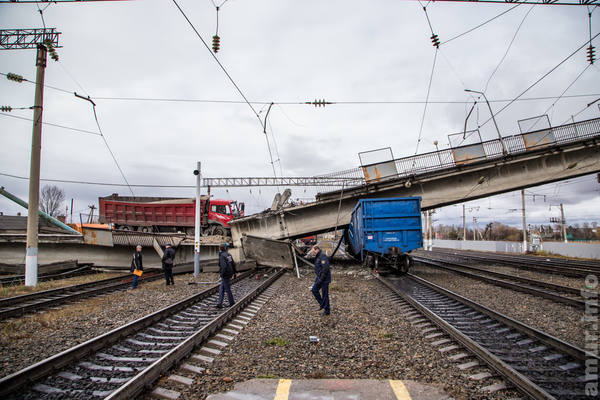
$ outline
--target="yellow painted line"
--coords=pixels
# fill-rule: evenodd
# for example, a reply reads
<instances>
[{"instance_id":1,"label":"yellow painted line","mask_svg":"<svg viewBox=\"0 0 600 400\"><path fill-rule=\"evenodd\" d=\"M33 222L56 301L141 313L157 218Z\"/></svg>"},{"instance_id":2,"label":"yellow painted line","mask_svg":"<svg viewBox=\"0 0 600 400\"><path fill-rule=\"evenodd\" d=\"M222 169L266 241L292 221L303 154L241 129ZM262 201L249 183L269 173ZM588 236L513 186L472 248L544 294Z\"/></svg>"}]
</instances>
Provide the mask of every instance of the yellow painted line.
<instances>
[{"instance_id":1,"label":"yellow painted line","mask_svg":"<svg viewBox=\"0 0 600 400\"><path fill-rule=\"evenodd\" d=\"M411 400L411 397L409 392L401 380L389 380L390 385L395 395L397 400Z\"/></svg>"},{"instance_id":2,"label":"yellow painted line","mask_svg":"<svg viewBox=\"0 0 600 400\"><path fill-rule=\"evenodd\" d=\"M293 380L287 379L280 379L279 382L276 392L274 400L288 400L290 388L292 381Z\"/></svg>"}]
</instances>

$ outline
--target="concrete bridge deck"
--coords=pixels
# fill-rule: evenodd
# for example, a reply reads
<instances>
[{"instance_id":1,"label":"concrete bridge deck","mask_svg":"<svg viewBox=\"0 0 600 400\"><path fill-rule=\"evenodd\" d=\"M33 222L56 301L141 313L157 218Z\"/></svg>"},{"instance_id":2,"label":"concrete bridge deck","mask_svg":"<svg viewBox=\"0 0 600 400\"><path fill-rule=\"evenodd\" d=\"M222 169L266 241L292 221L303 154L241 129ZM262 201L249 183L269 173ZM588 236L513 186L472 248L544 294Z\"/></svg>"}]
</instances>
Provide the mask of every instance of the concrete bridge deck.
<instances>
[{"instance_id":1,"label":"concrete bridge deck","mask_svg":"<svg viewBox=\"0 0 600 400\"><path fill-rule=\"evenodd\" d=\"M379 197L422 196L422 210L440 207L507 192L576 177L600 171L600 118L588 120L502 138L503 143L498 139L395 160L397 174L376 179L360 186L319 194L316 202L262 213L235 220L231 223L234 245L239 247L243 233L273 239L293 239L346 227L349 223L352 209L360 198ZM332 175L351 176L361 173L361 168Z\"/></svg>"}]
</instances>

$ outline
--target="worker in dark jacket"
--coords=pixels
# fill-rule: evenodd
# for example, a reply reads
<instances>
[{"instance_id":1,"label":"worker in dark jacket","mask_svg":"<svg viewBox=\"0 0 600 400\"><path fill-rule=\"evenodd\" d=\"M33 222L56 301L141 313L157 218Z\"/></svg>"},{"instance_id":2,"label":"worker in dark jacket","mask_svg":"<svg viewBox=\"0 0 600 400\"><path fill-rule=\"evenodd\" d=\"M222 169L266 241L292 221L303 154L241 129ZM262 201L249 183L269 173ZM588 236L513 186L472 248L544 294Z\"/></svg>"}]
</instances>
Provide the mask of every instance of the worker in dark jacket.
<instances>
[{"instance_id":1,"label":"worker in dark jacket","mask_svg":"<svg viewBox=\"0 0 600 400\"><path fill-rule=\"evenodd\" d=\"M174 285L173 274L174 261L175 255L175 251L170 244L166 244L164 253L162 259L162 266L164 273L166 281L166 285Z\"/></svg>"},{"instance_id":2,"label":"worker in dark jacket","mask_svg":"<svg viewBox=\"0 0 600 400\"><path fill-rule=\"evenodd\" d=\"M233 296L231 289L230 281L232 277L235 278L236 272L236 265L232 257L227 250L227 244L224 243L219 246L219 271L221 279L218 301L216 307L218 308L222 308L224 293L226 292L228 297L229 307L233 306L235 302Z\"/></svg>"},{"instance_id":3,"label":"worker in dark jacket","mask_svg":"<svg viewBox=\"0 0 600 400\"><path fill-rule=\"evenodd\" d=\"M134 273L133 277L132 288L133 289L137 288L139 276L141 276L141 272L143 271L142 250L142 246L137 244L136 249L133 255L133 257L130 268L130 272Z\"/></svg>"},{"instance_id":4,"label":"worker in dark jacket","mask_svg":"<svg viewBox=\"0 0 600 400\"><path fill-rule=\"evenodd\" d=\"M325 253L320 249L318 245L312 247L313 254L315 255L315 272L316 278L313 286L311 290L315 298L319 304L319 310L323 310L323 315L330 315L329 286L331 279L330 264L329 259Z\"/></svg>"}]
</instances>

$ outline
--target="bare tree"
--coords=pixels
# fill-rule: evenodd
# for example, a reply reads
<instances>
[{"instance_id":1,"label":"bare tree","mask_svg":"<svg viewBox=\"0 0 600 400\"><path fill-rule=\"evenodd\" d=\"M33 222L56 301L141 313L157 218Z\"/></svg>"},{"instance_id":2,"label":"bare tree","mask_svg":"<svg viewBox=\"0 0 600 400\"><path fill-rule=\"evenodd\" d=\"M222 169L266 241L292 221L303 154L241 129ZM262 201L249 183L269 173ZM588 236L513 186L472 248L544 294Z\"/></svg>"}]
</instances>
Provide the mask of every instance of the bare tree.
<instances>
[{"instance_id":1,"label":"bare tree","mask_svg":"<svg viewBox=\"0 0 600 400\"><path fill-rule=\"evenodd\" d=\"M52 185L46 185L41 189L40 204L40 209L44 212L54 217L56 217L61 214L62 208L62 204L65 199L65 194L63 190L56 186Z\"/></svg>"}]
</instances>

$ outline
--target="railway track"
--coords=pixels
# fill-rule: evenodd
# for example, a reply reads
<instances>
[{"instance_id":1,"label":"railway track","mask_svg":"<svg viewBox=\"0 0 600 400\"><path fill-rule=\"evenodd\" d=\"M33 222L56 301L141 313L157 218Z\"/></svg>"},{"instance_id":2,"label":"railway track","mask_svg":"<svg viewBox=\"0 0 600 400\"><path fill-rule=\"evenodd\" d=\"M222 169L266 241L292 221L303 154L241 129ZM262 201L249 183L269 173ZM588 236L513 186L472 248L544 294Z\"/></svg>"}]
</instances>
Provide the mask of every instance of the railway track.
<instances>
[{"instance_id":1,"label":"railway track","mask_svg":"<svg viewBox=\"0 0 600 400\"><path fill-rule=\"evenodd\" d=\"M533 399L589 399L585 392L586 381L594 381L598 375L586 375L585 365L587 360L591 360L594 366L599 361L598 356L576 347L497 312L418 277L410 274L403 277L388 278L376 277L394 293L415 308L440 329L486 364L490 368L513 385L522 393Z\"/></svg>"},{"instance_id":2,"label":"railway track","mask_svg":"<svg viewBox=\"0 0 600 400\"><path fill-rule=\"evenodd\" d=\"M91 297L126 289L131 286L132 278L132 274L127 274L121 276L107 279L53 289L0 299L0 321L12 317L18 317L31 312L36 312L49 307L53 307L87 297ZM158 272L149 272L143 276L142 282L152 281L163 278L162 274Z\"/></svg>"},{"instance_id":3,"label":"railway track","mask_svg":"<svg viewBox=\"0 0 600 400\"><path fill-rule=\"evenodd\" d=\"M92 269L94 265L90 264L76 268L72 270L59 273L44 274L37 277L38 282L62 279L95 273L96 272ZM25 280L24 275L14 275L0 278L0 286L7 286L14 285L23 284Z\"/></svg>"},{"instance_id":4,"label":"railway track","mask_svg":"<svg viewBox=\"0 0 600 400\"><path fill-rule=\"evenodd\" d=\"M441 269L462 275L467 277L510 289L531 294L582 309L585 309L585 301L581 294L581 290L569 287L517 276L496 272L435 258L427 258L419 256L413 256L414 261L418 262L424 265Z\"/></svg>"},{"instance_id":5,"label":"railway track","mask_svg":"<svg viewBox=\"0 0 600 400\"><path fill-rule=\"evenodd\" d=\"M196 347L236 315L257 296L279 278L284 270L271 270L255 280L253 272L247 271L232 283L232 288L238 300L233 307L222 309L215 308L218 294L217 284L191 297L58 354L6 377L0 380L0 398L7 399L70 398L91 399L95 398L118 399L131 399L148 387L163 373L189 354Z\"/></svg>"},{"instance_id":6,"label":"railway track","mask_svg":"<svg viewBox=\"0 0 600 400\"><path fill-rule=\"evenodd\" d=\"M451 249L441 249L437 248L431 253L446 256L450 255L460 259L477 260L508 265L517 268L534 271L573 277L585 277L590 274L596 275L600 274L600 262L589 261L571 260L533 256L524 256L477 252L473 251L459 251Z\"/></svg>"}]
</instances>

